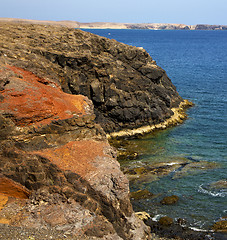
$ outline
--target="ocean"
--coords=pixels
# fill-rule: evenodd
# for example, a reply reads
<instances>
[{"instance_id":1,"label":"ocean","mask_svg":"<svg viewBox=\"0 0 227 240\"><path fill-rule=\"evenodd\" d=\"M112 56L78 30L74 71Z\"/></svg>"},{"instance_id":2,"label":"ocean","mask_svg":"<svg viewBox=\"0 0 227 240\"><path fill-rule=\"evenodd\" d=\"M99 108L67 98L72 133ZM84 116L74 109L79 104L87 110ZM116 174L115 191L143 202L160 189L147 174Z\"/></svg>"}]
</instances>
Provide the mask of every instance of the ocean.
<instances>
[{"instance_id":1,"label":"ocean","mask_svg":"<svg viewBox=\"0 0 227 240\"><path fill-rule=\"evenodd\" d=\"M216 167L208 169L190 172L177 178L173 178L174 173L154 181L146 181L139 184L135 183L130 184L131 191L135 191L141 189L146 189L161 196L153 199L140 200L133 204L135 210L143 210L149 213L156 218L161 216L166 215L175 219L180 218L184 218L191 227L202 229L209 229L213 223L223 217L227 217L227 152L226 148L227 142L227 31L198 31L176 30L110 30L90 29L86 31L131 45L144 48L158 64L165 70L177 89L179 93L184 99L188 99L196 105L187 111L189 117L183 124L167 130L155 132L138 139L129 140L129 144L132 144L140 153L136 162L147 162L151 163L168 161L181 158L185 158L195 162L206 161L216 164ZM178 195L180 199L177 205L164 206L159 203L162 196L174 195ZM128 161L127 164L135 164L134 160ZM215 184L221 181L225 184L219 185Z\"/></svg>"}]
</instances>

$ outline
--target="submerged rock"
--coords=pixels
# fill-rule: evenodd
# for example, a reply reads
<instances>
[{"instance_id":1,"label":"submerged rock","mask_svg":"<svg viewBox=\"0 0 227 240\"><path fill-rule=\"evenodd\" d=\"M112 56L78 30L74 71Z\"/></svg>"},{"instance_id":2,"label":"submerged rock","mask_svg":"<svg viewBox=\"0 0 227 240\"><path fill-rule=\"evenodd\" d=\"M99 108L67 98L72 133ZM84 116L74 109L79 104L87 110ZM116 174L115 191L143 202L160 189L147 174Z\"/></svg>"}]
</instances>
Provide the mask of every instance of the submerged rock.
<instances>
[{"instance_id":1,"label":"submerged rock","mask_svg":"<svg viewBox=\"0 0 227 240\"><path fill-rule=\"evenodd\" d=\"M177 203L179 199L179 197L175 195L171 195L173 196L167 196L163 198L160 202L161 204L166 205L172 205Z\"/></svg>"},{"instance_id":2,"label":"submerged rock","mask_svg":"<svg viewBox=\"0 0 227 240\"><path fill-rule=\"evenodd\" d=\"M122 169L122 170L126 175L130 181L137 182L150 182L158 180L160 178L172 174L170 173L175 173L176 170L183 167L191 161L187 159L180 157L175 157L166 162L158 162L154 163L135 161L130 161L130 164L123 164Z\"/></svg>"},{"instance_id":3,"label":"submerged rock","mask_svg":"<svg viewBox=\"0 0 227 240\"><path fill-rule=\"evenodd\" d=\"M154 196L155 195L146 189L143 190L139 190L135 192L130 192L130 198L134 199L132 200L137 200L150 198Z\"/></svg>"},{"instance_id":4,"label":"submerged rock","mask_svg":"<svg viewBox=\"0 0 227 240\"><path fill-rule=\"evenodd\" d=\"M218 163L214 162L204 161L198 161L196 162L192 162L183 167L180 171L178 171L174 174L173 179L184 177L188 175L195 174L197 174L202 171L216 168L218 167Z\"/></svg>"},{"instance_id":5,"label":"submerged rock","mask_svg":"<svg viewBox=\"0 0 227 240\"><path fill-rule=\"evenodd\" d=\"M210 188L217 189L227 189L227 180L219 180L219 181L211 183L210 186Z\"/></svg>"}]
</instances>

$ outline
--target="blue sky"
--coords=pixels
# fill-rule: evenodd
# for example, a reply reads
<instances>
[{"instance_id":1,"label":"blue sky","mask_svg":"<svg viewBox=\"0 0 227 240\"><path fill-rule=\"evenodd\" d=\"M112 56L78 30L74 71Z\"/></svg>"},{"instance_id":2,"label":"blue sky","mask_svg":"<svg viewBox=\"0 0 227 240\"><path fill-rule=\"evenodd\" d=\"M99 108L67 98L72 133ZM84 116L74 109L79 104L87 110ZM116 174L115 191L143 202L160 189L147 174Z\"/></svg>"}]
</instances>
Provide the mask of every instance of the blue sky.
<instances>
[{"instance_id":1,"label":"blue sky","mask_svg":"<svg viewBox=\"0 0 227 240\"><path fill-rule=\"evenodd\" d=\"M139 1L133 0L56 0L0 0L0 17L19 18L42 20L72 20L82 22L106 22L151 23L174 23L195 24L199 23L210 24L222 24L227 25L227 0L141 0Z\"/></svg>"}]
</instances>

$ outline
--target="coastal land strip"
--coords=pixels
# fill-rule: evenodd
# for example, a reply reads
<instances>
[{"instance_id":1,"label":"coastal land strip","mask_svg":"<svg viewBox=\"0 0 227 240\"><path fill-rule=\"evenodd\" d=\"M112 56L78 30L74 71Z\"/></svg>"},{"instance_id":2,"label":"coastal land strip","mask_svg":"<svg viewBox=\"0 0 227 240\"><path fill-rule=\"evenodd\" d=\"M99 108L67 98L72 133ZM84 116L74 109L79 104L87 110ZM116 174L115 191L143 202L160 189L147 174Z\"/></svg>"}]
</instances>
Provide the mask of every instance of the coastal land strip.
<instances>
[{"instance_id":1,"label":"coastal land strip","mask_svg":"<svg viewBox=\"0 0 227 240\"><path fill-rule=\"evenodd\" d=\"M73 28L84 29L140 29L161 30L227 30L227 25L214 25L204 24L188 25L184 24L166 23L126 23L104 22L97 22L83 23L76 21L69 21L65 20L61 21L56 21L34 20L22 19L12 18L0 18L0 21L8 22L25 23L36 24L57 25Z\"/></svg>"}]
</instances>

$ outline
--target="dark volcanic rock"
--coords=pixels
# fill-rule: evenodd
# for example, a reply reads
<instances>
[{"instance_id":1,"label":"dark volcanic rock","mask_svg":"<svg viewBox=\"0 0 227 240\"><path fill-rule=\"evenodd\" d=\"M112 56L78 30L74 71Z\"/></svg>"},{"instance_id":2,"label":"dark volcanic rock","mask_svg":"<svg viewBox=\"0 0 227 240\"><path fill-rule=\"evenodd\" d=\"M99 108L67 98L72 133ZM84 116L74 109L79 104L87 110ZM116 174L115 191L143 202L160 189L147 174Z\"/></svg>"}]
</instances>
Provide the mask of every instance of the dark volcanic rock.
<instances>
[{"instance_id":1,"label":"dark volcanic rock","mask_svg":"<svg viewBox=\"0 0 227 240\"><path fill-rule=\"evenodd\" d=\"M78 30L60 27L56 26L11 24L1 23L0 55L12 65L26 69L34 73L40 78L50 80L44 84L48 84L60 83L61 87L66 93L81 94L86 96L91 99L95 107L96 121L99 122L106 132L111 132L129 128L129 129L136 128L146 125L151 125L159 123L169 118L174 114L171 108L178 107L182 99L177 92L175 87L171 82L164 70L157 66L148 53L143 49L127 45L111 40Z\"/></svg>"}]
</instances>

